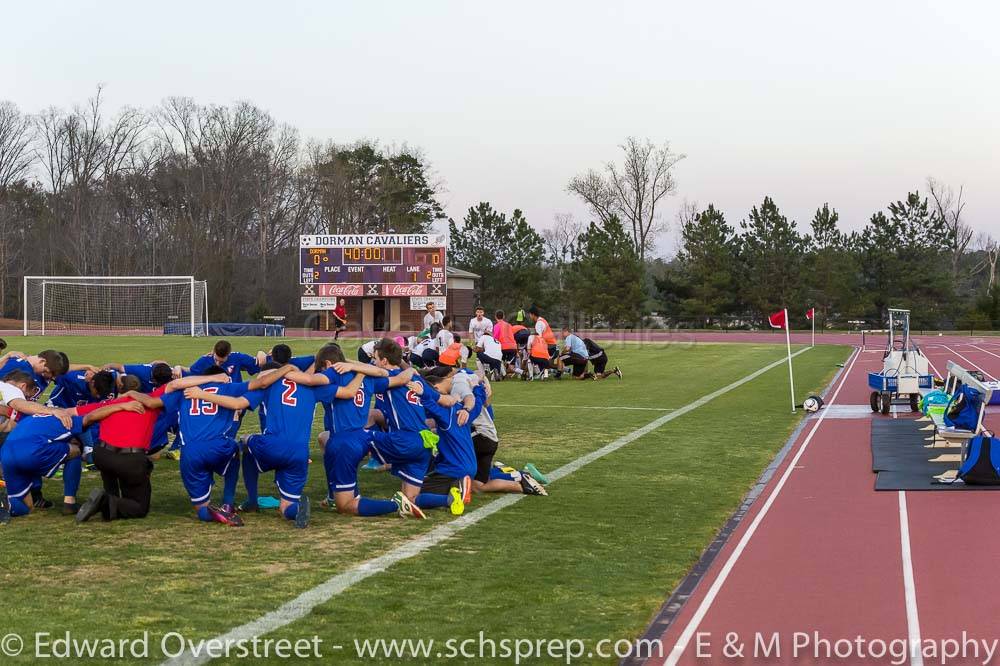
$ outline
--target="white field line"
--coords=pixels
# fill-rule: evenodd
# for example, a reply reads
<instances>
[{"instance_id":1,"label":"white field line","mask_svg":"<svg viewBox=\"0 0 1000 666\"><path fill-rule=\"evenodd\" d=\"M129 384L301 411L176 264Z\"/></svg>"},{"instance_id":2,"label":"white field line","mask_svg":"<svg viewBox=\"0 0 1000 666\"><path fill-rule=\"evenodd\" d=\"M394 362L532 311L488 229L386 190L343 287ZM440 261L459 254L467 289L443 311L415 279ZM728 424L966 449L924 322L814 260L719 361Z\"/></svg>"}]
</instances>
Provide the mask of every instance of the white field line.
<instances>
[{"instance_id":1,"label":"white field line","mask_svg":"<svg viewBox=\"0 0 1000 666\"><path fill-rule=\"evenodd\" d=\"M576 409L595 410L658 411L674 411L674 408L639 407L633 406L618 406L614 405L598 406L568 405L552 405L547 403L537 404L501 404L495 403L494 407L511 408L533 408L556 409Z\"/></svg>"},{"instance_id":2,"label":"white field line","mask_svg":"<svg viewBox=\"0 0 1000 666\"><path fill-rule=\"evenodd\" d=\"M825 411L823 415L818 418L796 453L787 466L760 510L754 518L715 578L693 615L683 630L664 662L665 666L676 666L735 565L784 486L824 420ZM856 349L828 405L834 404L856 361L860 355L860 351Z\"/></svg>"},{"instance_id":3,"label":"white field line","mask_svg":"<svg viewBox=\"0 0 1000 666\"><path fill-rule=\"evenodd\" d=\"M349 570L334 576L286 603L277 609L220 635L195 645L231 645L248 641L286 626L308 615L313 609L345 591L359 582L384 571L395 564L420 554L488 517L520 501L525 495L508 494L454 520L444 524L378 557L362 562ZM576 459L549 474L551 480L556 481L617 450L687 413L692 411L786 363L788 358L784 356L779 360L771 363L746 376L710 393L623 436L598 449ZM203 651L197 654L190 648L182 654L165 661L163 665L178 666L192 666L207 663L212 658ZM810 350L806 347L793 353L793 357Z\"/></svg>"}]
</instances>

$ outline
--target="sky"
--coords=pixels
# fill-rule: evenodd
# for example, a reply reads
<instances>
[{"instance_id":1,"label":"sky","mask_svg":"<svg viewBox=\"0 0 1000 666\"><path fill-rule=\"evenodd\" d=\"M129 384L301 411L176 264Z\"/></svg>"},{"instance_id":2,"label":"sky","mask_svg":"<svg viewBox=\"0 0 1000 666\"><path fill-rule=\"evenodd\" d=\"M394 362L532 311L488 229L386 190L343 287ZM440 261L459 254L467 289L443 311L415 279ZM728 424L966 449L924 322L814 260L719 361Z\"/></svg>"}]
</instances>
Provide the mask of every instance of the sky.
<instances>
[{"instance_id":1,"label":"sky","mask_svg":"<svg viewBox=\"0 0 1000 666\"><path fill-rule=\"evenodd\" d=\"M108 106L152 107L168 96L188 96L205 105L251 101L312 138L344 143L365 139L420 148L433 167L447 215L457 218L481 200L507 212L519 207L536 228L551 226L556 215L570 213L580 222L591 219L586 208L565 190L571 176L620 158L620 143L629 135L648 139L687 156L676 168L677 194L663 208L670 223L683 201L716 205L734 226L766 195L802 227L825 201L839 210L844 228L859 229L871 214L935 178L965 191L969 224L1000 237L1000 96L1000 4L986 1L821 3L784 0L760 2L421 1L311 2L74 2L5 4L0 52L0 96L29 112L84 103L101 83ZM676 250L676 226L656 244L660 255Z\"/></svg>"}]
</instances>

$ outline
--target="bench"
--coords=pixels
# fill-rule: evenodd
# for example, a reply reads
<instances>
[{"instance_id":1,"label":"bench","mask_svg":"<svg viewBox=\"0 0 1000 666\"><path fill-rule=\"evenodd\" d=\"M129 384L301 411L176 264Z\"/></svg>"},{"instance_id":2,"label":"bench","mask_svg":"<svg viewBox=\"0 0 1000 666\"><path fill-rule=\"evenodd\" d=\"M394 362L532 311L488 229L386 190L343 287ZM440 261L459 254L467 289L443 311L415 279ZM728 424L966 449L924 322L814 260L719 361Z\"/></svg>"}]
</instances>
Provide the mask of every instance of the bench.
<instances>
[{"instance_id":1,"label":"bench","mask_svg":"<svg viewBox=\"0 0 1000 666\"><path fill-rule=\"evenodd\" d=\"M947 369L948 373L944 391L951 395L962 385L968 386L982 395L982 399L979 411L977 423L974 430L959 429L945 425L943 415L939 414L931 415L935 431L934 435L935 440L940 439L949 444L961 444L963 460L967 442L982 432L986 406L990 401L993 392L991 388L985 385L956 363L948 361Z\"/></svg>"}]
</instances>

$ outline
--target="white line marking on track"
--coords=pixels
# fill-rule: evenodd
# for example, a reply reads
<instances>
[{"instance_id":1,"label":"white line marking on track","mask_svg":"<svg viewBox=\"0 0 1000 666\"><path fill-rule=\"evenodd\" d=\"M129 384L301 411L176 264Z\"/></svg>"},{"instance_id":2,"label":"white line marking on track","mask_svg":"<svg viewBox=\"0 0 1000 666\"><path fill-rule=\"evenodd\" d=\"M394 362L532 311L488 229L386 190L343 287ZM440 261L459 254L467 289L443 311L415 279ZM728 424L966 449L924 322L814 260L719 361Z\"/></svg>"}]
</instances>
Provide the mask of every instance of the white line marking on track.
<instances>
[{"instance_id":1,"label":"white line marking on track","mask_svg":"<svg viewBox=\"0 0 1000 666\"><path fill-rule=\"evenodd\" d=\"M526 495L504 495L498 499L397 547L381 556L365 561L303 593L275 610L212 639L223 644L233 644L239 641L248 641L286 626L306 616L316 607L326 602L363 580L384 571L396 563L416 556L486 518L523 499ZM668 414L661 416L644 426L568 463L549 474L551 480L556 481L648 434L676 418L688 413L786 363L788 358L784 356L779 360L771 363ZM212 660L205 654L196 655L186 651L181 655L165 661L165 665L177 666L200 665ZM811 348L807 347L792 353L794 358Z\"/></svg>"},{"instance_id":2,"label":"white line marking on track","mask_svg":"<svg viewBox=\"0 0 1000 666\"><path fill-rule=\"evenodd\" d=\"M921 636L913 570L911 549L908 522L908 514L905 491L898 491L903 578L906 614L908 633L908 643L910 650L910 665L915 666L923 666L921 646Z\"/></svg>"},{"instance_id":3,"label":"white line marking on track","mask_svg":"<svg viewBox=\"0 0 1000 666\"><path fill-rule=\"evenodd\" d=\"M718 574L664 662L665 666L675 666L678 662L738 560L771 507L817 431L824 420L825 411L817 420L771 492L767 499L741 538ZM847 366L839 384L830 400L827 404L834 404L852 369L860 353L856 348Z\"/></svg>"},{"instance_id":4,"label":"white line marking on track","mask_svg":"<svg viewBox=\"0 0 1000 666\"><path fill-rule=\"evenodd\" d=\"M947 346L944 348L956 355L970 364L977 369L984 373L988 377L992 380L996 379L993 375L962 354Z\"/></svg>"},{"instance_id":5,"label":"white line marking on track","mask_svg":"<svg viewBox=\"0 0 1000 666\"><path fill-rule=\"evenodd\" d=\"M979 346L973 345L969 345L971 346L975 349L976 349L997 358L1000 358L998 354L983 348Z\"/></svg>"}]
</instances>

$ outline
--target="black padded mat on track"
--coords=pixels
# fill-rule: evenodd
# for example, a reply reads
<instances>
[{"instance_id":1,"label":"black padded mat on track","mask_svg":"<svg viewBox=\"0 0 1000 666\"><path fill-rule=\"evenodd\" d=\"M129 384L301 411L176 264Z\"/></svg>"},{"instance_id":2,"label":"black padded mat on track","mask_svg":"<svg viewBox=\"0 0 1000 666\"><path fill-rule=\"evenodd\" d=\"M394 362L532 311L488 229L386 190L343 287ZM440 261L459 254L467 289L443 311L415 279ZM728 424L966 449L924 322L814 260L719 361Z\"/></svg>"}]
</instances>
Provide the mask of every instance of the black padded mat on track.
<instances>
[{"instance_id":1,"label":"black padded mat on track","mask_svg":"<svg viewBox=\"0 0 1000 666\"><path fill-rule=\"evenodd\" d=\"M953 483L943 482L935 477L959 469L960 463L955 458L962 450L958 447L933 447L927 439L934 431L922 430L929 422L910 419L891 419L873 418L871 425L872 470L876 473L875 489L888 491L899 490L1000 490L1000 486L970 486L960 482Z\"/></svg>"}]
</instances>

